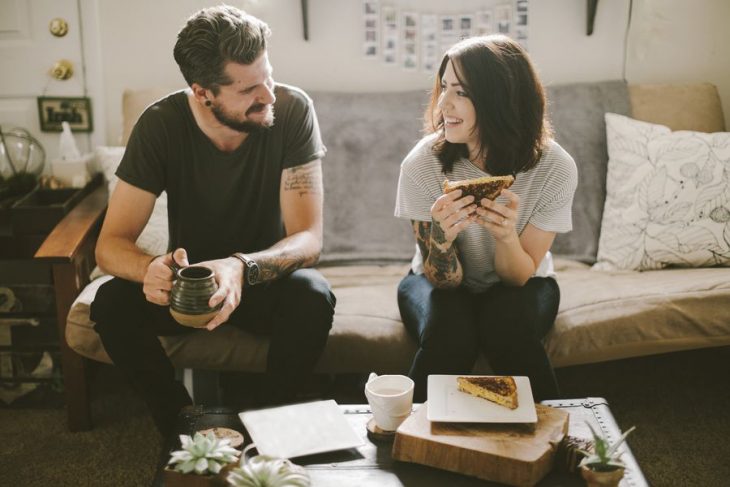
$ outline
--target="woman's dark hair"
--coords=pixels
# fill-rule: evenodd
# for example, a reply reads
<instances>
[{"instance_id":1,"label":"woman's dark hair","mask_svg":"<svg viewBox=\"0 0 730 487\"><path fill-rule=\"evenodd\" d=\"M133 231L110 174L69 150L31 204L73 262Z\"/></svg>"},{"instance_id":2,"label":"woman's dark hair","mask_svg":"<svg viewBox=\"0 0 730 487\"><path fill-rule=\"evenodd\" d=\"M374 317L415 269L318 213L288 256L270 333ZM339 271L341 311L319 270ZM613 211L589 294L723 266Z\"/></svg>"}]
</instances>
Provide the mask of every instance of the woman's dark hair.
<instances>
[{"instance_id":1,"label":"woman's dark hair","mask_svg":"<svg viewBox=\"0 0 730 487\"><path fill-rule=\"evenodd\" d=\"M237 8L225 5L202 9L189 18L186 24L178 34L177 41L174 48L174 57L188 85L196 83L218 95L220 85L226 85L232 82L223 72L227 62L234 62L244 64L252 64L266 48L267 39L271 33L267 24Z\"/></svg>"},{"instance_id":2,"label":"woman's dark hair","mask_svg":"<svg viewBox=\"0 0 730 487\"><path fill-rule=\"evenodd\" d=\"M506 36L494 35L467 39L456 44L446 52L440 66L430 102L425 114L425 129L427 133L438 133L434 148L445 173L452 172L454 162L460 158L469 156L466 144L452 144L445 139L444 119L438 103L442 91L441 84L448 62L451 61L458 79L474 106L476 114L476 128L480 141L480 156L486 155L486 170L493 175L504 175L527 171L537 164L552 134L546 111L546 101L543 87L527 54L519 44Z\"/></svg>"}]
</instances>

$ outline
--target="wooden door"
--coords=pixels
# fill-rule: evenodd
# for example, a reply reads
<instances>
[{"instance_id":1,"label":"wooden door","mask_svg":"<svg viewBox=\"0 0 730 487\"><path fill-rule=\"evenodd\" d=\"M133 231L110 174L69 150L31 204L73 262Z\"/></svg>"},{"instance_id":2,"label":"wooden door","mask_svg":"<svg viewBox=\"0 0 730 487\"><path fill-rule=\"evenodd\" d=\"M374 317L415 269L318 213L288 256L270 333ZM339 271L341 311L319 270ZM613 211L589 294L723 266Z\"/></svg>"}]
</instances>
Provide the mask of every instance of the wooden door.
<instances>
[{"instance_id":1,"label":"wooden door","mask_svg":"<svg viewBox=\"0 0 730 487\"><path fill-rule=\"evenodd\" d=\"M0 94L0 123L5 131L17 126L26 129L42 144L46 152L46 172L50 172L50 161L58 155L59 132L41 132L38 109L38 97L83 97L88 96L82 38L81 14L77 0L0 0ZM63 59L70 61L73 67L73 73L69 79L61 81L53 78L50 72L55 63ZM91 139L89 134L76 132L75 136L79 149L82 153L90 151ZM52 35L50 26L52 19L63 19L67 25L67 33L62 36Z\"/></svg>"}]
</instances>

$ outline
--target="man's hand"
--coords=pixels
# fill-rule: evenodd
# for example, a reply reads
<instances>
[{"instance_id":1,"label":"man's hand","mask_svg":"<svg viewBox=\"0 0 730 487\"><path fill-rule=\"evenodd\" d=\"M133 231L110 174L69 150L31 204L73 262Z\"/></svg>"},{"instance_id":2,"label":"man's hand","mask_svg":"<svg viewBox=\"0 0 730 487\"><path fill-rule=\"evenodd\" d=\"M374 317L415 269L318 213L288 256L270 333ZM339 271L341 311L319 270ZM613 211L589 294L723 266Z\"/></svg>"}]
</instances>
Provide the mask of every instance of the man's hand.
<instances>
[{"instance_id":1,"label":"man's hand","mask_svg":"<svg viewBox=\"0 0 730 487\"><path fill-rule=\"evenodd\" d=\"M202 262L196 265L204 266L213 270L218 287L217 291L211 296L208 304L212 308L223 302L223 306L210 322L206 326L207 330L212 330L228 320L232 312L237 308L240 303L242 295L243 271L243 265L241 261L233 256L228 258Z\"/></svg>"},{"instance_id":2,"label":"man's hand","mask_svg":"<svg viewBox=\"0 0 730 487\"><path fill-rule=\"evenodd\" d=\"M161 306L165 306L169 305L170 299L170 294L174 277L173 267L185 267L189 265L186 251L182 248L178 248L174 252L155 257L150 262L147 268L143 281L143 291L148 301Z\"/></svg>"}]
</instances>

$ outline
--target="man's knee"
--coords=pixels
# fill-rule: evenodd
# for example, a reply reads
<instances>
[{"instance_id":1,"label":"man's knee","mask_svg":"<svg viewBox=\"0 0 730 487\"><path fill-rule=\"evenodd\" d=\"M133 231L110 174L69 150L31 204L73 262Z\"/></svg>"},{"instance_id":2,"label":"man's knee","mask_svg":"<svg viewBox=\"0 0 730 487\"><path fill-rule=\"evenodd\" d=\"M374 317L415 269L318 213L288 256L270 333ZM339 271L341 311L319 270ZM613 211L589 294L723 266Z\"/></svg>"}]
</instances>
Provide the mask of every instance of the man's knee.
<instances>
[{"instance_id":1,"label":"man's knee","mask_svg":"<svg viewBox=\"0 0 730 487\"><path fill-rule=\"evenodd\" d=\"M90 316L91 320L97 323L106 323L110 321L114 321L114 318L120 315L121 310L128 309L137 301L144 298L139 284L117 278L112 278L98 288L93 301L90 306Z\"/></svg>"},{"instance_id":2,"label":"man's knee","mask_svg":"<svg viewBox=\"0 0 730 487\"><path fill-rule=\"evenodd\" d=\"M282 297L280 303L281 311L302 318L313 327L322 328L328 331L331 327L335 309L336 299L326 279L317 271L313 269L300 269L283 279L281 283L282 289Z\"/></svg>"}]
</instances>

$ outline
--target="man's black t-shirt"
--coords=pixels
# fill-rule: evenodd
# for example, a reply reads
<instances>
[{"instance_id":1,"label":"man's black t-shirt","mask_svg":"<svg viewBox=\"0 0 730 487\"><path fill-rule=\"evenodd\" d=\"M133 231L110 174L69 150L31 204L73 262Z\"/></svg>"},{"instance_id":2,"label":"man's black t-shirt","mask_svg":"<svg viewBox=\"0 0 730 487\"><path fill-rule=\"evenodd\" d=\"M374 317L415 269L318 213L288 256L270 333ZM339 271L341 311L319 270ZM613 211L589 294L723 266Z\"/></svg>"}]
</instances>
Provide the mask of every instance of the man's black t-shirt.
<instances>
[{"instance_id":1,"label":"man's black t-shirt","mask_svg":"<svg viewBox=\"0 0 730 487\"><path fill-rule=\"evenodd\" d=\"M235 252L254 252L270 247L285 236L280 207L280 185L282 170L322 158L325 152L311 99L302 91L294 87L278 84L275 88L274 125L266 130L251 133L240 147L229 153L218 150L197 125L189 105L185 91L176 92L148 107L140 118L133 130L123 158L116 173L119 178L134 186L158 195L165 190L168 196L169 249L186 248L190 263L226 257Z\"/></svg>"}]
</instances>

